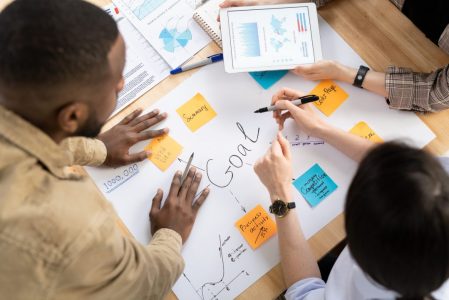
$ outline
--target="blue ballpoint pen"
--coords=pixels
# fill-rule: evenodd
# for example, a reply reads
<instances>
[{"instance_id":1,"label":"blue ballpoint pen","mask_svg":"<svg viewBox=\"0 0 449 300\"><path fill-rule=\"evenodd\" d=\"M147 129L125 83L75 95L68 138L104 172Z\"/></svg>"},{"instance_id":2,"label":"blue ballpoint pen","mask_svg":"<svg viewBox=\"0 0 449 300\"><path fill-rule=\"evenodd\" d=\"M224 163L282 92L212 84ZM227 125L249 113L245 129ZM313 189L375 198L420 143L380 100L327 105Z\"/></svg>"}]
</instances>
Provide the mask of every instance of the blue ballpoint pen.
<instances>
[{"instance_id":1,"label":"blue ballpoint pen","mask_svg":"<svg viewBox=\"0 0 449 300\"><path fill-rule=\"evenodd\" d=\"M172 75L180 73L186 71L203 66L217 62L223 60L223 54L221 53L213 55L210 56L206 59L186 66L180 67L177 68L170 71L170 72Z\"/></svg>"}]
</instances>

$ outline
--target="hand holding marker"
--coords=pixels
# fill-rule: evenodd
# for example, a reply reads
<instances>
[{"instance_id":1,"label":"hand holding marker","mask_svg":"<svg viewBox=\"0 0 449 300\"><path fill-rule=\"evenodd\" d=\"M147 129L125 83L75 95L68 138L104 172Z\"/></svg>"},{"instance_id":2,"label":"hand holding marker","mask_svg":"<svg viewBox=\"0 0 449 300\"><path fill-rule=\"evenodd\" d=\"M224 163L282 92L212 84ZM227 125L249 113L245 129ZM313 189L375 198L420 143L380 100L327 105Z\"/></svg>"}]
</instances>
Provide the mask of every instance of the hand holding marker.
<instances>
[{"instance_id":1,"label":"hand holding marker","mask_svg":"<svg viewBox=\"0 0 449 300\"><path fill-rule=\"evenodd\" d=\"M307 95L294 100L292 100L291 103L297 106L300 105L312 102L319 100L319 97L315 95ZM272 105L272 106L261 108L255 111L254 113L260 113L272 111L279 110L276 106L277 105Z\"/></svg>"}]
</instances>

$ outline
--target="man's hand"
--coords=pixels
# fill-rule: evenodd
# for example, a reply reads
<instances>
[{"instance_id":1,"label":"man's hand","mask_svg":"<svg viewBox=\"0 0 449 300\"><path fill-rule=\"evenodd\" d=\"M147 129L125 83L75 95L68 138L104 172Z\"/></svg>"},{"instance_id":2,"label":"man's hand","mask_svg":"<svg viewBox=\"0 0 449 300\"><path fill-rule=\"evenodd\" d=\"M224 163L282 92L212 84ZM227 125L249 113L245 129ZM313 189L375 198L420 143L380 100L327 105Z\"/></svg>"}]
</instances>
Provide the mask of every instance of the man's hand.
<instances>
[{"instance_id":1,"label":"man's hand","mask_svg":"<svg viewBox=\"0 0 449 300\"><path fill-rule=\"evenodd\" d=\"M163 197L163 191L159 189L153 199L152 206L149 216L151 224L151 231L153 235L158 230L164 228L172 229L180 234L184 244L190 234L198 211L209 194L209 188L204 189L195 202L195 197L202 177L201 173L197 173L195 168L191 167L184 182L181 186L181 172L177 171L174 176L168 196L162 208L161 204Z\"/></svg>"},{"instance_id":2,"label":"man's hand","mask_svg":"<svg viewBox=\"0 0 449 300\"><path fill-rule=\"evenodd\" d=\"M284 201L288 201L291 197L291 190L292 186L291 182L292 178L292 174L291 155L289 142L284 138L279 131L276 138L272 143L266 154L255 163L254 169L260 180L264 184L268 191L272 200L280 196Z\"/></svg>"},{"instance_id":3,"label":"man's hand","mask_svg":"<svg viewBox=\"0 0 449 300\"><path fill-rule=\"evenodd\" d=\"M119 123L107 131L99 135L97 138L103 142L107 149L107 156L105 161L103 164L111 167L115 167L141 161L147 158L151 153L144 151L138 153L132 154L129 153L129 149L135 144L141 141L153 138L168 133L168 128L157 130L145 130L151 127L166 119L167 115L166 113L160 114L158 110L154 110L150 113L139 116L142 111L141 109L137 109L126 117Z\"/></svg>"}]
</instances>

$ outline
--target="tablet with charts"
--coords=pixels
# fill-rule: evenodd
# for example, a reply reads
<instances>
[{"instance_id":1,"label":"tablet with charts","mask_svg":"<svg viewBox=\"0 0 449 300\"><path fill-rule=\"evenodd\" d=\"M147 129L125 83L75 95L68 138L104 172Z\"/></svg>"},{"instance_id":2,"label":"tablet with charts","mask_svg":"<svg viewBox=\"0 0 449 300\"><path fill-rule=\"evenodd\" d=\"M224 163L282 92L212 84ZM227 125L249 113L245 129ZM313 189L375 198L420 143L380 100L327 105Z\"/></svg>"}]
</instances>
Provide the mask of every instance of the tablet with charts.
<instances>
[{"instance_id":1,"label":"tablet with charts","mask_svg":"<svg viewBox=\"0 0 449 300\"><path fill-rule=\"evenodd\" d=\"M259 6L226 8L220 11L221 26L225 67L227 73L289 69L293 69L296 65L310 64L322 59L321 45L319 31L316 5L312 3L300 3L296 4Z\"/></svg>"}]
</instances>

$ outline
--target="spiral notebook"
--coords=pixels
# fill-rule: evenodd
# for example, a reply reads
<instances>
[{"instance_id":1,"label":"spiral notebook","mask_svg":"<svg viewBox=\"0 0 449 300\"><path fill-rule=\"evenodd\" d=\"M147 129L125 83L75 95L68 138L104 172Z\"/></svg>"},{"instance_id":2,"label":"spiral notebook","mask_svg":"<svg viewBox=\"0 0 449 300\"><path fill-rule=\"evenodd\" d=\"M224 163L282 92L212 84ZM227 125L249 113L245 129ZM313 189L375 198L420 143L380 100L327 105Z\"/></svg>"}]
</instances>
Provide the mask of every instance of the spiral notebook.
<instances>
[{"instance_id":1,"label":"spiral notebook","mask_svg":"<svg viewBox=\"0 0 449 300\"><path fill-rule=\"evenodd\" d=\"M210 0L196 10L193 16L194 20L199 24L218 45L222 48L222 43L220 27L219 23L217 20L219 13L219 4L223 2L223 0Z\"/></svg>"}]
</instances>

